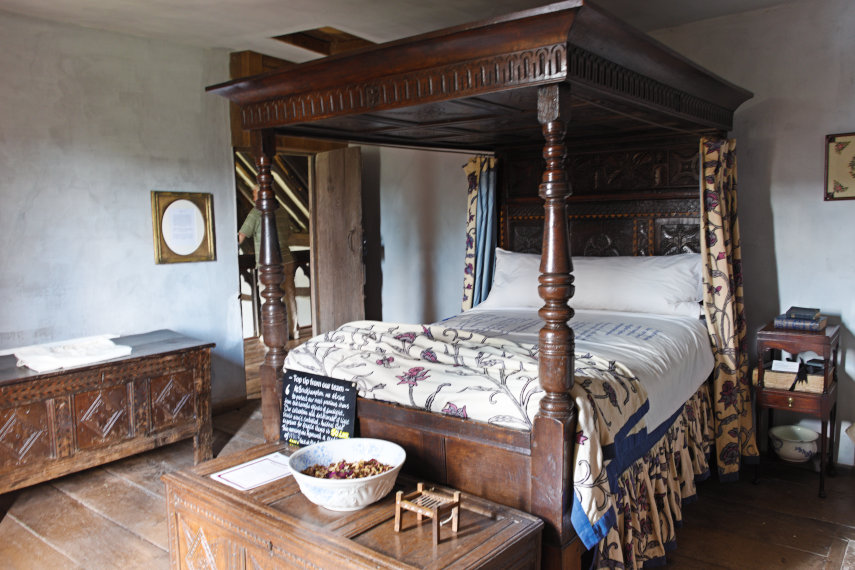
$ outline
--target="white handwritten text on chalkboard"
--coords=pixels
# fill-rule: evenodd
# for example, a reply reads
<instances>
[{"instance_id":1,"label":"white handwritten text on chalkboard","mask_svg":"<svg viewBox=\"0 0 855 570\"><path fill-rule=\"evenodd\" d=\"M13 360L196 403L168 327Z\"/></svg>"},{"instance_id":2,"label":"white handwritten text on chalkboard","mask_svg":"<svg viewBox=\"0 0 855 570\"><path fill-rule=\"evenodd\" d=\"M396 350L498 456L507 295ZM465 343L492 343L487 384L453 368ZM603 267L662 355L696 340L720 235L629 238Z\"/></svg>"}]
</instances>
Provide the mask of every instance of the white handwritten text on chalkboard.
<instances>
[{"instance_id":1,"label":"white handwritten text on chalkboard","mask_svg":"<svg viewBox=\"0 0 855 570\"><path fill-rule=\"evenodd\" d=\"M356 400L356 389L354 383L297 371L286 371L283 383L283 401L281 431L281 439L293 445L305 445L337 438L344 439L353 436L355 424Z\"/></svg>"}]
</instances>

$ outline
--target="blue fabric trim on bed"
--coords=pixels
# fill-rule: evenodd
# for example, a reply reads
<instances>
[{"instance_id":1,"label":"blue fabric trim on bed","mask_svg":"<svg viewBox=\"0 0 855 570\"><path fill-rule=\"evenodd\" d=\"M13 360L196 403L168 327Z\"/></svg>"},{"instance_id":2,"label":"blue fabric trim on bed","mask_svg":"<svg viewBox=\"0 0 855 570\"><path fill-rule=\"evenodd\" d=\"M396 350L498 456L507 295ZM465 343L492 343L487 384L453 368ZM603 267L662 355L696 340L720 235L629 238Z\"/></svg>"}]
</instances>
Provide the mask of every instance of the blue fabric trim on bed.
<instances>
[{"instance_id":1,"label":"blue fabric trim on bed","mask_svg":"<svg viewBox=\"0 0 855 570\"><path fill-rule=\"evenodd\" d=\"M749 465L756 465L760 463L760 459L759 455L755 456L750 456L742 455L741 460L744 464Z\"/></svg>"},{"instance_id":2,"label":"blue fabric trim on bed","mask_svg":"<svg viewBox=\"0 0 855 570\"><path fill-rule=\"evenodd\" d=\"M625 438L627 433L646 415L649 410L649 400L646 400L632 416L627 421L623 427L619 430L615 440L619 441ZM646 428L644 428L643 432L646 433Z\"/></svg>"},{"instance_id":3,"label":"blue fabric trim on bed","mask_svg":"<svg viewBox=\"0 0 855 570\"><path fill-rule=\"evenodd\" d=\"M589 520L574 492L571 513L571 522L579 537L587 549L591 549L599 543L617 523L616 515L613 508L604 514L593 526Z\"/></svg>"},{"instance_id":4,"label":"blue fabric trim on bed","mask_svg":"<svg viewBox=\"0 0 855 570\"><path fill-rule=\"evenodd\" d=\"M663 556L659 557L653 558L643 561L642 568L650 568L663 567L667 565L667 557Z\"/></svg>"},{"instance_id":5,"label":"blue fabric trim on bed","mask_svg":"<svg viewBox=\"0 0 855 570\"><path fill-rule=\"evenodd\" d=\"M719 482L735 482L739 480L739 474L738 472L727 474L723 473L719 470Z\"/></svg>"},{"instance_id":6,"label":"blue fabric trim on bed","mask_svg":"<svg viewBox=\"0 0 855 570\"><path fill-rule=\"evenodd\" d=\"M666 555L645 560L642 565L642 568L653 568L666 566L668 562ZM673 552L677 547L676 539L663 544L663 548L667 554L667 552Z\"/></svg>"},{"instance_id":7,"label":"blue fabric trim on bed","mask_svg":"<svg viewBox=\"0 0 855 570\"><path fill-rule=\"evenodd\" d=\"M618 476L650 450L667 432L679 418L683 410L682 405L669 419L663 422L651 433L644 430L616 442L615 459L607 467L607 472L612 489L616 486Z\"/></svg>"},{"instance_id":8,"label":"blue fabric trim on bed","mask_svg":"<svg viewBox=\"0 0 855 570\"><path fill-rule=\"evenodd\" d=\"M676 539L667 542L664 544L664 548L666 552L671 552L677 549L677 543Z\"/></svg>"},{"instance_id":9,"label":"blue fabric trim on bed","mask_svg":"<svg viewBox=\"0 0 855 570\"><path fill-rule=\"evenodd\" d=\"M697 493L694 493L696 494L681 499L681 505L685 506L694 503L699 499ZM680 524L682 524L681 520L680 522L679 520Z\"/></svg>"},{"instance_id":10,"label":"blue fabric trim on bed","mask_svg":"<svg viewBox=\"0 0 855 570\"><path fill-rule=\"evenodd\" d=\"M606 472L611 489L617 488L617 477L625 470L616 468L622 464L631 465L636 459L627 462L625 458L626 453L634 454L648 442L646 428L642 428L639 432L628 436L626 434L641 421L649 410L649 401L645 401L640 407L627 421L617 434L614 443L602 447L603 460L610 460L606 467ZM644 454L647 449L642 449L636 458Z\"/></svg>"},{"instance_id":11,"label":"blue fabric trim on bed","mask_svg":"<svg viewBox=\"0 0 855 570\"><path fill-rule=\"evenodd\" d=\"M621 465L630 465L649 450L650 446L659 439L651 441L644 427L637 434L625 435L641 421L649 410L649 401L645 401L639 409L632 415L618 432L615 443L602 447L603 459L610 460L606 468L606 472L611 490L617 488L617 478L626 468L616 468ZM577 533L585 546L590 549L606 536L608 532L617 522L617 516L612 509L592 526L575 495L571 512L571 521Z\"/></svg>"},{"instance_id":12,"label":"blue fabric trim on bed","mask_svg":"<svg viewBox=\"0 0 855 570\"><path fill-rule=\"evenodd\" d=\"M613 445L608 446L610 454L614 459L607 465L606 469L611 489L616 489L619 475L651 449L656 443L660 441L679 419L685 407L681 406L669 419L663 422L653 431L649 433L643 430L636 434L620 439ZM571 518L573 525L586 547L590 549L600 540L606 536L610 528L617 523L616 513L612 509L592 527L574 496ZM667 557L658 557L643 562L643 568L664 566L667 562ZM682 505L697 501L697 494L681 499ZM663 545L666 552L676 548L676 540ZM698 475L696 479L708 477L710 473L708 469L705 473ZM624 434L627 430L625 425L618 434ZM630 421L627 426L635 424ZM677 521L680 527L682 521Z\"/></svg>"}]
</instances>

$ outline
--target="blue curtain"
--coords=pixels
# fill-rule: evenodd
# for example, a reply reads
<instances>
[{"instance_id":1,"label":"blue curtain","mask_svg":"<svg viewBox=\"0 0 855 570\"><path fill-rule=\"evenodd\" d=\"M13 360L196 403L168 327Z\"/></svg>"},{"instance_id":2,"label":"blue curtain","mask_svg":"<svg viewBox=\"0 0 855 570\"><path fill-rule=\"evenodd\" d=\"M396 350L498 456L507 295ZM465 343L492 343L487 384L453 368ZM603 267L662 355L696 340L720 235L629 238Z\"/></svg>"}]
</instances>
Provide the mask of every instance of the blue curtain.
<instances>
[{"instance_id":1,"label":"blue curtain","mask_svg":"<svg viewBox=\"0 0 855 570\"><path fill-rule=\"evenodd\" d=\"M492 286L495 258L495 250L497 238L496 195L496 174L495 159L484 157L479 157L479 172L476 222L476 245L475 278L473 290L473 308L486 298Z\"/></svg>"}]
</instances>

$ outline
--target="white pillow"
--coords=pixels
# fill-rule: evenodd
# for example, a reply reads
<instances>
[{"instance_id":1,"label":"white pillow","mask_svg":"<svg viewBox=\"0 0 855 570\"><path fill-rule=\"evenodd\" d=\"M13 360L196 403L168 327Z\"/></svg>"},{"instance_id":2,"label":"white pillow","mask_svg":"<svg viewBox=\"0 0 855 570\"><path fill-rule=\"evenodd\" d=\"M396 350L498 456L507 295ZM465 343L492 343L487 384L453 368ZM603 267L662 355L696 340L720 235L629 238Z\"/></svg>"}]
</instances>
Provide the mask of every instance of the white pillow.
<instances>
[{"instance_id":1,"label":"white pillow","mask_svg":"<svg viewBox=\"0 0 855 570\"><path fill-rule=\"evenodd\" d=\"M494 309L500 309L507 308L511 309L538 308L543 307L543 302L538 293L538 282L540 259L540 255L510 252L500 248L496 248L496 258L494 272L493 283L487 298L479 304L477 308Z\"/></svg>"},{"instance_id":2,"label":"white pillow","mask_svg":"<svg viewBox=\"0 0 855 570\"><path fill-rule=\"evenodd\" d=\"M700 315L702 269L700 253L665 256L573 257L575 293L568 304L575 309L591 309L650 313L696 317ZM486 309L509 308L542 308L543 302L537 292L540 258L538 254L520 254L496 248L496 265L492 289L487 298L477 307Z\"/></svg>"}]
</instances>

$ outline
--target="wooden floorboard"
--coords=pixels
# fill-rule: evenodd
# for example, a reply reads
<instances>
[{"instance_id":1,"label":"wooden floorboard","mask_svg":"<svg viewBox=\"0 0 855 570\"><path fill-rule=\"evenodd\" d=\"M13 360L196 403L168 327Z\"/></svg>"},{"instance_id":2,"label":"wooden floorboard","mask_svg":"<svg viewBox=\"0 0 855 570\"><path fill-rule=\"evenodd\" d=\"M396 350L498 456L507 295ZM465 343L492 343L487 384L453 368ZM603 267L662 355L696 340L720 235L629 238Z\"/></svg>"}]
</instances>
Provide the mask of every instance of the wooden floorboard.
<instances>
[{"instance_id":1,"label":"wooden floorboard","mask_svg":"<svg viewBox=\"0 0 855 570\"><path fill-rule=\"evenodd\" d=\"M7 515L0 522L0 567L18 570L65 568L143 568L155 570L169 568L164 492L160 477L166 473L191 466L193 459L193 443L188 440L29 488L11 496ZM827 499L818 499L818 474L812 471L809 464L795 465L765 461L759 484L752 484L753 469L743 473L740 482L720 483L712 479L698 484L699 500L683 506L683 525L677 535L677 549L668 555L667 569L808 569L855 570L855 471L839 468L837 477L826 479ZM248 405L219 412L214 419L214 448L217 456L225 456L263 442L259 400L252 400Z\"/></svg>"},{"instance_id":2,"label":"wooden floorboard","mask_svg":"<svg viewBox=\"0 0 855 570\"><path fill-rule=\"evenodd\" d=\"M266 347L258 336L244 339L244 356L245 362L244 366L246 373L246 390L247 398L256 398L260 397L260 376L259 367L264 361L266 354Z\"/></svg>"},{"instance_id":3,"label":"wooden floorboard","mask_svg":"<svg viewBox=\"0 0 855 570\"><path fill-rule=\"evenodd\" d=\"M12 515L16 520L41 538L53 548L72 560L74 564L89 568L121 568L130 569L165 568L168 564L168 551L137 535L132 531L106 518L65 494L52 485L40 485L23 492L6 516ZM24 564L30 556L30 552L22 552L12 559Z\"/></svg>"},{"instance_id":4,"label":"wooden floorboard","mask_svg":"<svg viewBox=\"0 0 855 570\"><path fill-rule=\"evenodd\" d=\"M846 568L855 568L855 541L849 541L844 552L843 565Z\"/></svg>"},{"instance_id":5,"label":"wooden floorboard","mask_svg":"<svg viewBox=\"0 0 855 570\"><path fill-rule=\"evenodd\" d=\"M764 458L760 481L753 483L753 468L743 472L738 482L721 483L712 479L698 484L699 500L683 507L683 528L677 531L677 549L668 555L668 568L680 569L709 568L763 568L855 570L851 558L847 558L847 550L855 537L855 473L850 469L839 468L837 477L826 477L827 499L818 498L819 474L813 471L810 464L794 465Z\"/></svg>"},{"instance_id":6,"label":"wooden floorboard","mask_svg":"<svg viewBox=\"0 0 855 570\"><path fill-rule=\"evenodd\" d=\"M26 570L34 568L41 568L82 569L83 567L72 560L43 539L34 531L26 527L11 514L7 514L0 523L0 559L4 568L12 570Z\"/></svg>"},{"instance_id":7,"label":"wooden floorboard","mask_svg":"<svg viewBox=\"0 0 855 570\"><path fill-rule=\"evenodd\" d=\"M142 538L163 550L168 551L168 539L167 527L163 509L165 504L162 493L156 493L105 469L94 469L86 472L60 479L53 486L87 509Z\"/></svg>"},{"instance_id":8,"label":"wooden floorboard","mask_svg":"<svg viewBox=\"0 0 855 570\"><path fill-rule=\"evenodd\" d=\"M7 513L0 523L0 568L21 570L81 568L92 569L169 569L165 495L160 476L193 465L193 441L187 440L22 490L13 496ZM263 442L258 401L253 399L246 406L214 416L214 448L221 457Z\"/></svg>"}]
</instances>

